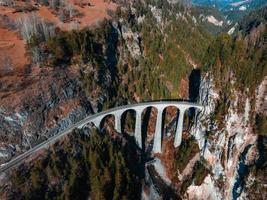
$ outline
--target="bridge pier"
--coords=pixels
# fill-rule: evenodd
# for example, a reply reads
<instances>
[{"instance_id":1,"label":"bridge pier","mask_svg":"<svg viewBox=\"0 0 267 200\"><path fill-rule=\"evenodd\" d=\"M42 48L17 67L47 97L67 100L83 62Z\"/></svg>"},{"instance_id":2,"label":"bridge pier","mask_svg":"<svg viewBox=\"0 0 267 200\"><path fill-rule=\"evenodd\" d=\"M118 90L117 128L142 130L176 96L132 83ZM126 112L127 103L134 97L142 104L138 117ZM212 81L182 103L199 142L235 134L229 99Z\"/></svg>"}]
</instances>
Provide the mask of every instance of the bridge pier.
<instances>
[{"instance_id":1,"label":"bridge pier","mask_svg":"<svg viewBox=\"0 0 267 200\"><path fill-rule=\"evenodd\" d=\"M184 117L185 109L180 109L179 114L179 115L176 131L174 143L174 146L175 148L179 146L180 146L182 139L183 125Z\"/></svg>"},{"instance_id":2,"label":"bridge pier","mask_svg":"<svg viewBox=\"0 0 267 200\"><path fill-rule=\"evenodd\" d=\"M163 107L159 107L156 109L158 109L156 125L155 134L154 132L154 137L153 150L152 148L153 153L161 153L162 134L162 117L164 108Z\"/></svg>"},{"instance_id":3,"label":"bridge pier","mask_svg":"<svg viewBox=\"0 0 267 200\"><path fill-rule=\"evenodd\" d=\"M135 127L135 132L134 136L137 144L139 148L143 149L142 148L142 110L136 110L136 114Z\"/></svg>"},{"instance_id":4,"label":"bridge pier","mask_svg":"<svg viewBox=\"0 0 267 200\"><path fill-rule=\"evenodd\" d=\"M122 112L117 112L119 113L114 113L115 121L115 127L114 127L117 132L122 133L121 120Z\"/></svg>"},{"instance_id":5,"label":"bridge pier","mask_svg":"<svg viewBox=\"0 0 267 200\"><path fill-rule=\"evenodd\" d=\"M178 103L178 106L174 103L165 104L163 101L159 103L153 107L156 107L158 111L155 131L154 135L154 139L152 151L154 153L161 153L162 147L162 122L163 110L168 106L176 106L179 110L179 115L176 130L174 142L174 146L175 148L179 146L180 146L182 139L184 116L185 111L191 107L202 109L202 107L201 106L188 103ZM150 104L146 105L142 104L144 105L136 106L133 108L123 108L123 109L110 112L106 112L105 115L99 116L94 119L90 121L93 122L97 128L100 128L100 124L103 118L109 114L114 115L115 119L115 130L120 133L122 132L121 121L122 114L126 111L131 109L136 111L135 131L134 135L135 139L137 145L142 149L142 114L143 110L149 106L150 106Z\"/></svg>"}]
</instances>

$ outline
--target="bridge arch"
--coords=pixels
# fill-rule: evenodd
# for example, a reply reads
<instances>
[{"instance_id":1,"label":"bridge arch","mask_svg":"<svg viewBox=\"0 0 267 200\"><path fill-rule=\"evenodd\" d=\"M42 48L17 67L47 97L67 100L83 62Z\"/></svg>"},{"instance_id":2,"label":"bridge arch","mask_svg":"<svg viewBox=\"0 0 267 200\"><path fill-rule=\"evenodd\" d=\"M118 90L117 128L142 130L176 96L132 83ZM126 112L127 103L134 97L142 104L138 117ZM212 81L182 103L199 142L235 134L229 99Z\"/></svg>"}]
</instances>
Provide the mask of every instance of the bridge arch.
<instances>
[{"instance_id":1,"label":"bridge arch","mask_svg":"<svg viewBox=\"0 0 267 200\"><path fill-rule=\"evenodd\" d=\"M179 109L175 106L166 106L163 112L163 128L162 135L167 137L171 136L172 132L176 130L177 121L179 113ZM175 130L173 130L173 126L175 126Z\"/></svg>"},{"instance_id":2,"label":"bridge arch","mask_svg":"<svg viewBox=\"0 0 267 200\"><path fill-rule=\"evenodd\" d=\"M136 131L136 126L135 128L136 120L136 110L131 108L123 112L120 121L121 119L121 126L122 132L130 134L132 136L134 136L134 134ZM133 120L134 121L129 121L129 120ZM128 123L129 122L131 123Z\"/></svg>"},{"instance_id":3,"label":"bridge arch","mask_svg":"<svg viewBox=\"0 0 267 200\"><path fill-rule=\"evenodd\" d=\"M103 129L105 124L110 122L110 119L115 122L115 115L113 113L109 113L109 114L104 115L100 121L99 128L99 129ZM114 123L114 127L115 129L115 125ZM111 125L110 123L109 125Z\"/></svg>"},{"instance_id":4,"label":"bridge arch","mask_svg":"<svg viewBox=\"0 0 267 200\"><path fill-rule=\"evenodd\" d=\"M142 111L139 114L139 119L137 120L141 120L141 123L139 128L138 128L139 132L136 132L135 137L136 135L136 141L140 141L137 143L141 145L138 146L143 149L144 148L146 148L145 143L146 139L149 137L148 133L148 129L149 125L152 125L153 127L152 132L153 130L153 132L155 136L156 126L156 122L152 124L149 124L153 121L150 120L152 116L153 112L156 112L156 115L158 115L158 109L157 107L153 105L148 105L150 106L143 107ZM149 143L149 147L148 145L147 148L150 148L151 143ZM153 140L149 142L151 142L153 147ZM137 125L136 123L136 127L138 127L138 123Z\"/></svg>"}]
</instances>

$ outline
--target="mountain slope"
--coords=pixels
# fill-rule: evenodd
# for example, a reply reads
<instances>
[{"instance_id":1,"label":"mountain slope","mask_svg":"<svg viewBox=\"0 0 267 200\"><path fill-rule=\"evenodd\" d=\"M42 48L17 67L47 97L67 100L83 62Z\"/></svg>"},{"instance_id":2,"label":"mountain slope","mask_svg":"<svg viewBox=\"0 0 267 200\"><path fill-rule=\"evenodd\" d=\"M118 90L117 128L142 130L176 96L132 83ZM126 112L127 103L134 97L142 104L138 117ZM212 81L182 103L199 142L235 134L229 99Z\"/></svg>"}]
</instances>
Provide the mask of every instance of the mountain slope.
<instances>
[{"instance_id":1,"label":"mountain slope","mask_svg":"<svg viewBox=\"0 0 267 200\"><path fill-rule=\"evenodd\" d=\"M260 199L265 196L266 169L267 79L266 38L267 30L265 17L249 19L239 28L237 33L231 35L223 33L213 37L206 29L200 16L203 11L174 1L133 1L132 5L126 2L115 12L109 12L113 20L105 20L93 29L66 31L58 31L56 35L45 41L38 35L32 35L27 46L31 57L35 56L33 49L39 49L43 58L39 67L34 65L45 76L61 77L54 72L74 72L78 86L73 89L83 96L86 104L98 111L124 104L149 100L173 98L190 98L190 84L194 87L193 101L197 100L205 107L195 120L191 111L185 114L185 120L182 144L179 148L174 148L173 143L178 111L174 108L166 110L164 132L163 151L162 155L152 155L160 160L154 164L155 177L162 177L175 193L185 199L222 199L253 198ZM110 199L102 192L123 198L132 199L125 194L125 186L137 185L137 193L135 199L141 196L138 186L142 184L138 174L133 181L127 170L132 168L145 172L144 167L138 167L133 163L118 171L119 166L125 166L124 162L134 159L126 156L126 161L115 150L115 161L121 164L113 164L112 146L115 145L114 149L134 139L130 133L134 131L134 113L130 114L130 119L124 127L122 135L113 131L113 120L108 118L104 127L111 131L112 143L106 137L91 141L86 130L74 140L75 148L71 142L47 152L53 156L45 157L43 162L30 162L25 164L27 181L21 174L24 168L20 171L14 170L10 186L1 188L17 192L23 196L33 189L36 195L41 188L41 193L49 195L54 188L56 195L76 194L80 188L76 189L81 177L86 187L84 198L88 198L88 191L96 191L99 199ZM135 155L139 161L148 155L153 138L157 110L150 109L144 115L144 127L145 148L141 155ZM31 98L38 100L36 104L27 103L27 108L42 108L41 113L45 113L51 104L48 98L40 98L48 100L43 108L38 103L44 104L32 94ZM16 126L10 124L10 118L6 116L1 118L5 125L2 129L14 130ZM17 135L5 134L12 138L10 147L21 143ZM63 96L75 96L72 90L64 90ZM52 90L51 95L56 103L62 101ZM153 193L151 188L144 187L142 195ZM32 146L39 141L45 134L32 141ZM40 110L29 109L37 117ZM26 140L28 135L21 134L19 137ZM102 145L108 143L108 150ZM211 15L216 15L211 8ZM56 162L60 159L67 162ZM71 86L66 83L67 89ZM53 188L53 183L58 186ZM136 151L135 146L131 150ZM96 159L100 154L100 160ZM28 127L26 122L23 126ZM89 178L86 173L90 173Z\"/></svg>"},{"instance_id":2,"label":"mountain slope","mask_svg":"<svg viewBox=\"0 0 267 200\"><path fill-rule=\"evenodd\" d=\"M200 5L209 6L214 7L220 10L227 18L227 20L234 21L238 20L241 17L246 15L247 14L251 11L256 10L266 5L267 5L267 2L264 0L193 0L193 4Z\"/></svg>"},{"instance_id":3,"label":"mountain slope","mask_svg":"<svg viewBox=\"0 0 267 200\"><path fill-rule=\"evenodd\" d=\"M266 55L267 49L266 42L267 24L264 20L257 26L251 26L254 20L248 21L239 29L239 33L232 37L227 34L222 34L216 38L207 51L207 56L203 63L204 69L207 73L202 83L201 90L201 102L207 105L204 114L201 118L204 122L197 128L195 133L200 145L203 145L204 157L209 162L214 174L214 180L209 183L209 187L215 187L216 195L223 199L235 199L239 198L250 199L264 199L264 195L261 191L266 178L263 178L266 173L266 160L262 160L266 155L266 130L261 128L266 126L267 113L266 110L267 103L266 99L267 91L267 64ZM208 190L203 185L197 189L203 191ZM190 191L196 190L196 188L192 187Z\"/></svg>"}]
</instances>

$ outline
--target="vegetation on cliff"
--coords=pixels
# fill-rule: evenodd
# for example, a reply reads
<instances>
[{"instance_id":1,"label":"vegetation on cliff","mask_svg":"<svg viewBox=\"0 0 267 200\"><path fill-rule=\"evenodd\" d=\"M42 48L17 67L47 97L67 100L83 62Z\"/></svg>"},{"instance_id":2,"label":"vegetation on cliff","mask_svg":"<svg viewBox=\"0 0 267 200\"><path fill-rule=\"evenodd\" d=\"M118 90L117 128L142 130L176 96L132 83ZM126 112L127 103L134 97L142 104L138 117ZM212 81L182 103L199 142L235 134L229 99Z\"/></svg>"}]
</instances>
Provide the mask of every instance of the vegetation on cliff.
<instances>
[{"instance_id":1,"label":"vegetation on cliff","mask_svg":"<svg viewBox=\"0 0 267 200\"><path fill-rule=\"evenodd\" d=\"M267 32L267 21L260 23L255 27L251 28L250 32L244 32L240 31L236 36L232 37L230 35L223 33L216 38L208 49L204 60L203 61L203 68L212 78L215 84L215 87L221 98L219 98L215 108L214 116L219 124L219 127L223 127L222 125L225 115L228 111L231 102L235 96L239 96L237 107L238 112L244 112L246 98L249 98L253 110L255 109L256 95L256 89L262 82L267 73L267 48L266 44ZM260 114L256 116L256 112L250 120L254 120L258 134L262 128L265 127L265 114Z\"/></svg>"},{"instance_id":2,"label":"vegetation on cliff","mask_svg":"<svg viewBox=\"0 0 267 200\"><path fill-rule=\"evenodd\" d=\"M99 92L107 89L108 94L105 100L104 107L111 107L117 104L122 104L126 101L149 100L155 99L178 98L186 97L178 89L181 85L181 80L188 76L193 66L199 66L210 41L212 37L202 27L194 23L189 12L185 7L179 4L172 4L164 1L148 2L144 3L138 2L130 8L124 9L119 9L114 15L117 25L109 21L104 21L94 30L85 29L80 31L62 32L64 31L57 32L56 36L50 38L47 42L43 42L34 35L28 42L29 52L37 63L41 61L52 66L75 64L82 66L81 73L81 80L85 90L93 99L99 97ZM133 52L127 46L135 44L140 52L139 56L133 56ZM159 22L152 7L161 11L161 22ZM133 34L128 39L124 38L124 34ZM138 35L139 42L134 40L134 34ZM39 51L33 51L30 49L36 49Z\"/></svg>"},{"instance_id":3,"label":"vegetation on cliff","mask_svg":"<svg viewBox=\"0 0 267 200\"><path fill-rule=\"evenodd\" d=\"M93 129L88 131L76 130L71 134L62 142L56 144L44 153L39 158L32 162L30 166L22 165L19 169L14 171L11 177L11 183L9 191L7 195L9 199L88 199L88 197L95 199L140 199L141 181L142 174L137 170L141 168L141 161L136 155L134 149L127 144L123 144L118 141L113 141L107 134L103 134Z\"/></svg>"}]
</instances>

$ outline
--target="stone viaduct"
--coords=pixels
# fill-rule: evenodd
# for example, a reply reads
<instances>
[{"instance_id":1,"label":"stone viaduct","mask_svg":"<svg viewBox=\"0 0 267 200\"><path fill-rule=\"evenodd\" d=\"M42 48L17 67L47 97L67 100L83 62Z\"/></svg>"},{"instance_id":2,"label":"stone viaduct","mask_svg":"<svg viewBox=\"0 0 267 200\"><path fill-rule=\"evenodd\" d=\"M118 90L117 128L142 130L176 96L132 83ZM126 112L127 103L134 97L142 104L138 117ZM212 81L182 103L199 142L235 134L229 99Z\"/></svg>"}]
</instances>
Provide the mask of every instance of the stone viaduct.
<instances>
[{"instance_id":1,"label":"stone viaduct","mask_svg":"<svg viewBox=\"0 0 267 200\"><path fill-rule=\"evenodd\" d=\"M170 106L173 106L179 109L179 115L174 142L174 146L177 147L181 144L183 127L184 114L187 109L191 108L195 108L201 110L202 106L194 103L177 101L157 101L153 102L149 102L130 105L123 106L115 108L89 116L88 116L82 120L63 131L49 138L45 141L35 146L24 153L16 157L7 163L0 165L0 174L8 170L22 162L28 157L32 155L42 149L47 148L65 135L71 134L73 130L77 128L81 128L85 127L89 123L94 123L96 127L100 128L101 122L106 116L111 115L115 116L115 129L119 132L121 132L121 118L123 113L129 110L133 110L136 112L136 116L135 131L134 135L137 145L142 149L142 132L141 134L142 113L145 109L149 107L153 107L157 109L157 116L156 127L154 137L153 150L152 148L153 153L161 153L162 131L162 117L164 109Z\"/></svg>"},{"instance_id":2,"label":"stone viaduct","mask_svg":"<svg viewBox=\"0 0 267 200\"><path fill-rule=\"evenodd\" d=\"M130 110L134 110L136 115L135 126L135 131L134 135L137 145L142 149L142 134L141 129L142 119L142 113L145 109L149 107L153 107L157 109L157 118L155 132L154 137L153 150L152 148L153 153L161 153L162 131L162 118L164 109L171 106L175 107L179 110L179 114L174 143L174 146L177 147L181 144L183 127L184 114L187 109L192 108L201 110L202 106L198 104L188 102L180 101L157 101L153 102L149 102L129 105L119 107L106 111L96 114L93 119L90 120L90 122L93 122L96 127L100 128L101 121L107 116L113 115L115 119L115 130L121 133L121 120L123 113Z\"/></svg>"}]
</instances>

